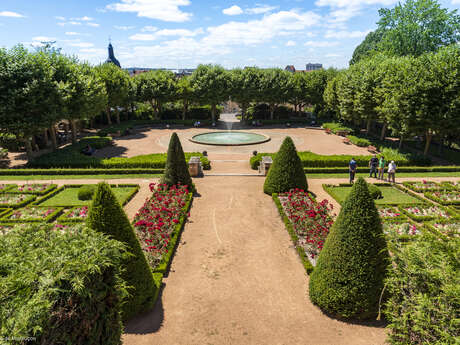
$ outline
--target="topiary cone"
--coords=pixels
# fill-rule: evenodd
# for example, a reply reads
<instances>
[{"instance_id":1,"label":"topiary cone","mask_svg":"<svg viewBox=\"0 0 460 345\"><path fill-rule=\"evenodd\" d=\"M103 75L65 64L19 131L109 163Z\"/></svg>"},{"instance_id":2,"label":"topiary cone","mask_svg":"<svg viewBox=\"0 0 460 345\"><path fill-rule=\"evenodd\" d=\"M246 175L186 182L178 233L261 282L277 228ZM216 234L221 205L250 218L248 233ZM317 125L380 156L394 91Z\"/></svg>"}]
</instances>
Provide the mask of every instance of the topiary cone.
<instances>
[{"instance_id":1,"label":"topiary cone","mask_svg":"<svg viewBox=\"0 0 460 345\"><path fill-rule=\"evenodd\" d=\"M346 200L336 221L332 227L320 254L315 268L310 277L309 292L311 301L326 312L340 318L367 319L377 315L380 298L384 284L384 279L389 261L389 255L379 215L373 200L368 190L367 184L363 178L358 178Z\"/></svg>"},{"instance_id":2,"label":"topiary cone","mask_svg":"<svg viewBox=\"0 0 460 345\"><path fill-rule=\"evenodd\" d=\"M288 192L290 190L294 188L302 189L306 191L308 189L308 185L305 173L302 166L301 161L297 153L295 145L290 137L286 137L281 146L273 161L273 163L268 172L264 185L264 192L268 194Z\"/></svg>"},{"instance_id":3,"label":"topiary cone","mask_svg":"<svg viewBox=\"0 0 460 345\"><path fill-rule=\"evenodd\" d=\"M130 288L130 296L123 307L123 319L126 320L141 312L152 308L155 302L155 296L157 288L154 282L152 273L143 252L133 228L125 213L110 187L107 183L99 183L88 215L87 226L94 230L109 235L110 237L123 243L127 246L127 250L134 255L124 260L124 270L122 277Z\"/></svg>"},{"instance_id":4,"label":"topiary cone","mask_svg":"<svg viewBox=\"0 0 460 345\"><path fill-rule=\"evenodd\" d=\"M193 184L188 168L183 150L178 135L174 132L171 136L168 149L167 155L167 159L164 174L160 182L169 186L180 184L189 186L189 190L194 190Z\"/></svg>"}]
</instances>

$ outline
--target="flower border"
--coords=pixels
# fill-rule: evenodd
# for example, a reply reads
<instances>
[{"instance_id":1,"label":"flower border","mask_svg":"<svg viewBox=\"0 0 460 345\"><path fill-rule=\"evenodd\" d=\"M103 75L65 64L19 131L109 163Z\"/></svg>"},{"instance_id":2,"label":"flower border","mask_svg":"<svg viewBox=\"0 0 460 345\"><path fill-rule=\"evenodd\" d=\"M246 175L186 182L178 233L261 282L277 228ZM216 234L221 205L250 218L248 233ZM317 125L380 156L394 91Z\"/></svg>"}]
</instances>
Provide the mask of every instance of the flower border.
<instances>
[{"instance_id":1,"label":"flower border","mask_svg":"<svg viewBox=\"0 0 460 345\"><path fill-rule=\"evenodd\" d=\"M15 194L30 194L34 195L41 196L45 195L54 190L58 187L57 184L50 184L45 190L41 191L19 191L17 188L20 186L18 185L14 185L14 187L8 191L8 193ZM39 183L32 183L35 184L41 184Z\"/></svg>"},{"instance_id":2,"label":"flower border","mask_svg":"<svg viewBox=\"0 0 460 345\"><path fill-rule=\"evenodd\" d=\"M459 217L456 213L454 213L448 208L441 205L436 205L432 203L426 203L422 204L402 204L398 205L398 209L407 216L411 219L417 222L422 222L434 220L439 219L444 219L436 216L416 216L408 212L403 208L408 207L437 207L446 212L451 218L455 219Z\"/></svg>"},{"instance_id":3,"label":"flower border","mask_svg":"<svg viewBox=\"0 0 460 345\"><path fill-rule=\"evenodd\" d=\"M26 199L16 204L1 204L0 207L5 208L9 208L16 209L21 208L27 205L32 202L36 199L36 195L31 194L22 194L24 195L30 195ZM21 194L23 193L10 193L13 194ZM9 193L2 193L5 194L11 194Z\"/></svg>"},{"instance_id":4,"label":"flower border","mask_svg":"<svg viewBox=\"0 0 460 345\"><path fill-rule=\"evenodd\" d=\"M451 240L454 236L449 236L442 233L441 231L434 227L434 223L446 224L459 223L460 223L460 219L449 219L445 220L445 219L438 220L434 220L427 222L424 223L425 227L426 228L430 231L436 235L441 237L442 238L447 240Z\"/></svg>"},{"instance_id":5,"label":"flower border","mask_svg":"<svg viewBox=\"0 0 460 345\"><path fill-rule=\"evenodd\" d=\"M1 225L5 225L7 223L16 223L14 224L23 223L21 224L30 223L49 223L55 220L64 209L63 207L45 207L48 208L55 208L55 211L49 214L47 217L43 218L18 219L13 219L7 218L12 214L9 214L0 219L0 223ZM32 205L29 207L24 207L27 208L35 207L38 208L46 208L42 206L38 206Z\"/></svg>"},{"instance_id":6,"label":"flower border","mask_svg":"<svg viewBox=\"0 0 460 345\"><path fill-rule=\"evenodd\" d=\"M68 215L76 209L78 209L85 206L74 206L65 212L56 219L58 223L66 223L63 225L67 225L70 223L82 223L86 222L86 219L76 218L66 218L67 216Z\"/></svg>"},{"instance_id":7,"label":"flower border","mask_svg":"<svg viewBox=\"0 0 460 345\"><path fill-rule=\"evenodd\" d=\"M430 192L425 192L424 195L427 198L440 204L445 206L452 205L460 205L460 200L445 201L439 198L432 193L435 192L444 192L442 191L451 192L456 192L460 194L460 191L449 189L442 189L438 190Z\"/></svg>"}]
</instances>

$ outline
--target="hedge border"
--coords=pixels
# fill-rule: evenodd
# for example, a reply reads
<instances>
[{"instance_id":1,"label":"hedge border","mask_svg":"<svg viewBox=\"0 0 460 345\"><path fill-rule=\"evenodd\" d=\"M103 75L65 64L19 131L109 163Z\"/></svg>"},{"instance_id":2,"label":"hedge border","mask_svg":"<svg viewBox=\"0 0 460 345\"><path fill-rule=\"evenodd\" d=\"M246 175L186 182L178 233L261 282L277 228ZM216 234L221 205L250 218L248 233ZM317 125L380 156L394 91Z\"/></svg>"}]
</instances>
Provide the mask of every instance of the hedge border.
<instances>
[{"instance_id":1,"label":"hedge border","mask_svg":"<svg viewBox=\"0 0 460 345\"><path fill-rule=\"evenodd\" d=\"M443 219L435 216L415 216L404 209L406 207L415 207L413 206L422 207L437 207L445 211L451 218L449 219L458 219L459 215L455 213L448 208L441 205L436 205L432 203L427 203L423 204L419 204L417 205L411 204L402 204L398 205L398 209L412 220L416 222L424 222L439 219Z\"/></svg>"},{"instance_id":2,"label":"hedge border","mask_svg":"<svg viewBox=\"0 0 460 345\"><path fill-rule=\"evenodd\" d=\"M40 206L44 202L64 190L68 188L79 188L85 185L93 185L91 184L66 184L52 191L33 203L36 206ZM138 192L141 186L135 184L111 184L110 187L130 187L135 188L128 195L125 199L120 202L124 207ZM60 205L57 207L73 207L75 206L69 205ZM86 206L82 204L83 205L74 205L77 206Z\"/></svg>"},{"instance_id":3,"label":"hedge border","mask_svg":"<svg viewBox=\"0 0 460 345\"><path fill-rule=\"evenodd\" d=\"M14 188L8 191L8 193L15 194L31 194L39 196L42 196L47 194L58 187L58 185L56 184L50 184L49 187L42 191L35 191L37 192L31 191L24 191L14 190ZM41 184L43 185L47 183L31 183L34 184ZM16 185L16 188L20 186L18 185ZM23 185L26 185L30 183L27 183Z\"/></svg>"},{"instance_id":4,"label":"hedge border","mask_svg":"<svg viewBox=\"0 0 460 345\"><path fill-rule=\"evenodd\" d=\"M380 217L382 220L384 222L392 220L408 220L407 216L401 212L397 209L397 205L388 204L378 204L380 205L376 205L377 209L384 208L389 208L393 210L395 212L399 212L400 214L399 216L393 217L384 217L380 216Z\"/></svg>"},{"instance_id":5,"label":"hedge border","mask_svg":"<svg viewBox=\"0 0 460 345\"><path fill-rule=\"evenodd\" d=\"M432 172L460 172L460 166L401 166L397 168L397 172L404 173ZM323 174L332 173L348 173L349 171L348 166L343 167L304 167L305 173L325 173ZM357 167L357 173L369 173L369 167ZM255 171L257 169L251 168Z\"/></svg>"},{"instance_id":6,"label":"hedge border","mask_svg":"<svg viewBox=\"0 0 460 345\"><path fill-rule=\"evenodd\" d=\"M168 276L171 263L180 241L180 238L185 226L188 217L187 215L192 205L193 199L193 193L189 193L187 196L187 200L185 206L182 208L183 214L180 219L178 224L176 224L172 234L170 242L168 243L167 252L163 257L161 261L153 270L154 273L161 273L165 276Z\"/></svg>"},{"instance_id":7,"label":"hedge border","mask_svg":"<svg viewBox=\"0 0 460 345\"><path fill-rule=\"evenodd\" d=\"M70 208L67 212L65 212L56 219L57 222L65 224L74 223L82 223L86 222L86 219L78 218L66 218L67 215L74 211L74 210L85 206L72 206L74 207ZM90 207L88 206L86 206L86 207Z\"/></svg>"},{"instance_id":8,"label":"hedge border","mask_svg":"<svg viewBox=\"0 0 460 345\"><path fill-rule=\"evenodd\" d=\"M0 211L0 218L2 218L7 215L14 210L11 208L1 208Z\"/></svg>"},{"instance_id":9,"label":"hedge border","mask_svg":"<svg viewBox=\"0 0 460 345\"><path fill-rule=\"evenodd\" d=\"M460 181L443 181L440 184L448 187L446 188L449 189L460 191ZM454 184L454 182L457 182L457 184Z\"/></svg>"},{"instance_id":10,"label":"hedge border","mask_svg":"<svg viewBox=\"0 0 460 345\"><path fill-rule=\"evenodd\" d=\"M37 196L32 194L21 194L24 195L29 195L29 197L24 200L23 201L16 204L0 204L0 207L5 208L10 208L14 209L21 208L29 204L30 203L34 204L33 203ZM3 193L6 194L11 194L9 193ZM20 195L16 193L15 195Z\"/></svg>"},{"instance_id":11,"label":"hedge border","mask_svg":"<svg viewBox=\"0 0 460 345\"><path fill-rule=\"evenodd\" d=\"M41 175L45 176L48 175L90 175L114 175L137 174L163 174L165 168L127 168L123 169L113 168L73 168L75 169L67 168L58 169L54 168L48 169L0 169L0 176L18 176Z\"/></svg>"},{"instance_id":12,"label":"hedge border","mask_svg":"<svg viewBox=\"0 0 460 345\"><path fill-rule=\"evenodd\" d=\"M435 192L443 192L443 191L447 192L451 192L458 193L460 196L460 191L455 190L451 190L445 189L447 190L440 189L442 190L437 190L430 192L428 191L424 193L425 198L427 198L440 204L444 206L459 205L460 205L460 200L446 201L443 200L437 197L432 193Z\"/></svg>"},{"instance_id":13,"label":"hedge border","mask_svg":"<svg viewBox=\"0 0 460 345\"><path fill-rule=\"evenodd\" d=\"M64 207L45 207L48 208L55 208L56 210L44 218L40 218L20 219L14 219L4 218L11 216L11 213L6 216L3 216L0 220L0 224L4 225L6 223L20 224L39 223L50 223L56 219L64 209ZM30 207L39 208L46 208L42 206L31 206L29 207L24 207L27 208L32 208Z\"/></svg>"},{"instance_id":14,"label":"hedge border","mask_svg":"<svg viewBox=\"0 0 460 345\"><path fill-rule=\"evenodd\" d=\"M433 183L438 187L436 188L429 188L425 189L417 188L413 185L416 183L418 183L421 181L405 181L402 184L405 188L409 189L414 192L421 193L423 193L429 191L437 191L442 189L441 187L440 189L440 184L434 181L427 181L425 182Z\"/></svg>"},{"instance_id":15,"label":"hedge border","mask_svg":"<svg viewBox=\"0 0 460 345\"><path fill-rule=\"evenodd\" d=\"M459 223L460 225L460 220L458 219L450 219L448 220L442 219L440 220L435 220L429 221L424 223L425 227L432 232L437 235L444 239L449 240L454 236L445 235L439 230L434 227L434 223L446 224Z\"/></svg>"},{"instance_id":16,"label":"hedge border","mask_svg":"<svg viewBox=\"0 0 460 345\"><path fill-rule=\"evenodd\" d=\"M0 190L0 194L8 193L8 189L9 190L15 187L16 186L18 185L14 184L5 184L5 188L2 190Z\"/></svg>"},{"instance_id":17,"label":"hedge border","mask_svg":"<svg viewBox=\"0 0 460 345\"><path fill-rule=\"evenodd\" d=\"M412 191L397 184L393 184L394 187L403 192L421 201L422 201L423 204L433 204L432 202Z\"/></svg>"},{"instance_id":18,"label":"hedge border","mask_svg":"<svg viewBox=\"0 0 460 345\"><path fill-rule=\"evenodd\" d=\"M304 251L301 247L297 245L298 237L293 228L293 226L289 219L285 213L283 208L279 199L278 193L273 193L272 198L278 210L280 216L284 224L286 229L289 234L297 253L298 253L300 259L307 274L309 275L313 272L314 268L308 257Z\"/></svg>"}]
</instances>

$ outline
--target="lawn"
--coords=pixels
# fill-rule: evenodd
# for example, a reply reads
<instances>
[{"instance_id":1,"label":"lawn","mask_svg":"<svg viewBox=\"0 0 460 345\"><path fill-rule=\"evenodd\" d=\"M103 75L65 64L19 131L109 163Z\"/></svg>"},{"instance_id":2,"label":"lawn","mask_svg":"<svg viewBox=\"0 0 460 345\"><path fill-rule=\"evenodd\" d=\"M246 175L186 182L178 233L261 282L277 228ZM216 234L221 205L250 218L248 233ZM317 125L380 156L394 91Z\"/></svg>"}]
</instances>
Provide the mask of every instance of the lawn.
<instances>
[{"instance_id":1,"label":"lawn","mask_svg":"<svg viewBox=\"0 0 460 345\"><path fill-rule=\"evenodd\" d=\"M378 187L382 192L383 198L381 199L375 200L376 204L419 204L423 202L393 187L389 186L380 186ZM351 190L352 187L348 186L334 186L330 187L326 187L325 190L341 204L346 198Z\"/></svg>"},{"instance_id":2,"label":"lawn","mask_svg":"<svg viewBox=\"0 0 460 345\"><path fill-rule=\"evenodd\" d=\"M146 178L144 179L160 178L163 174L96 174L94 175L6 175L0 176L0 180L5 181L27 181L44 180L51 181L58 180L79 179L86 180L90 179L103 180L119 179L123 179Z\"/></svg>"},{"instance_id":3,"label":"lawn","mask_svg":"<svg viewBox=\"0 0 460 345\"><path fill-rule=\"evenodd\" d=\"M83 201L78 199L78 192L79 188L68 187L61 191L57 194L49 199L40 204L40 206L83 206L88 205L92 202L89 200ZM136 188L134 187L111 187L114 193L121 204L133 193Z\"/></svg>"}]
</instances>

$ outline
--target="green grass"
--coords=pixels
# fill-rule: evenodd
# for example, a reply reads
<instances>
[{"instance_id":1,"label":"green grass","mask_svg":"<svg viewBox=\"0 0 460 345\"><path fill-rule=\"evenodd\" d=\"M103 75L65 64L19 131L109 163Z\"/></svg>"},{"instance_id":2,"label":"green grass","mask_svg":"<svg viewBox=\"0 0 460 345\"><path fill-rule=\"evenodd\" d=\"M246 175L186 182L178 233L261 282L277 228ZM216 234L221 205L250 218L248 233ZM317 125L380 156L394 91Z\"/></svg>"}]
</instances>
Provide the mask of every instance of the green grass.
<instances>
[{"instance_id":1,"label":"green grass","mask_svg":"<svg viewBox=\"0 0 460 345\"><path fill-rule=\"evenodd\" d=\"M413 177L460 177L460 172L422 172L418 173L417 172L413 173L396 173L396 181L398 178ZM345 178L349 178L349 173L306 173L307 177L312 179ZM370 177L368 173L357 173L355 178L361 177L366 178Z\"/></svg>"},{"instance_id":2,"label":"green grass","mask_svg":"<svg viewBox=\"0 0 460 345\"><path fill-rule=\"evenodd\" d=\"M10 175L0 176L0 180L5 181L23 181L46 180L56 180L77 179L81 179L85 180L94 179L106 180L115 179L126 179L143 178L147 179L156 178L160 178L163 174L103 174L97 175Z\"/></svg>"},{"instance_id":3,"label":"green grass","mask_svg":"<svg viewBox=\"0 0 460 345\"><path fill-rule=\"evenodd\" d=\"M63 190L54 196L39 205L40 206L80 206L89 205L92 200L88 200L84 201L78 199L78 192L79 188L74 188L70 187ZM113 187L112 189L118 200L122 202L127 198L134 188L132 187Z\"/></svg>"},{"instance_id":4,"label":"green grass","mask_svg":"<svg viewBox=\"0 0 460 345\"><path fill-rule=\"evenodd\" d=\"M376 204L419 204L423 202L393 187L389 186L380 186L378 187L382 192L383 198L375 200ZM332 189L332 194L330 193L340 204L345 201L346 198L350 192L352 187L348 186L338 186L336 187L328 187Z\"/></svg>"}]
</instances>

